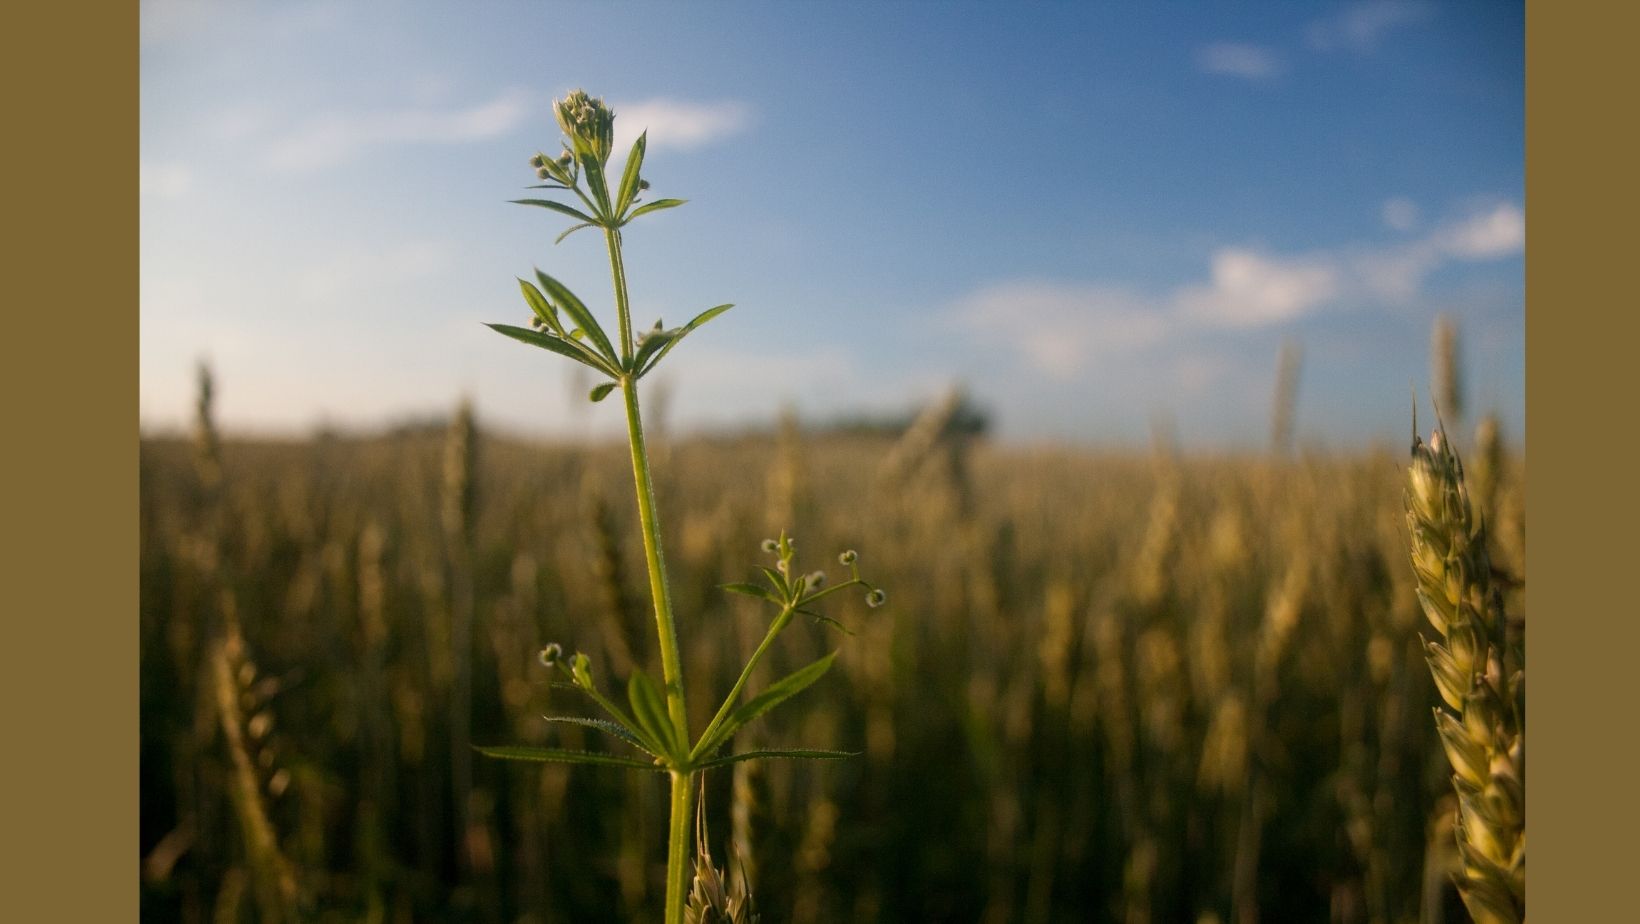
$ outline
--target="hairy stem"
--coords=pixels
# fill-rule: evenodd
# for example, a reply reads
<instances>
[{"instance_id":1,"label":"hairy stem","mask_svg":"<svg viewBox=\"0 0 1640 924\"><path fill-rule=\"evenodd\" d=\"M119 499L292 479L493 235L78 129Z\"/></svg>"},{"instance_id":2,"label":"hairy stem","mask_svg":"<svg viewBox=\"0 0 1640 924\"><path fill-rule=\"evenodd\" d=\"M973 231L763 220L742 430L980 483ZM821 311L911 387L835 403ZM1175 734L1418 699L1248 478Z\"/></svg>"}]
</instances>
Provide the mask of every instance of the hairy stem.
<instances>
[{"instance_id":1,"label":"hairy stem","mask_svg":"<svg viewBox=\"0 0 1640 924\"><path fill-rule=\"evenodd\" d=\"M694 810L693 806L695 774L671 771L671 798L665 923L670 924L683 924L690 873L687 862L690 855L690 827Z\"/></svg>"},{"instance_id":2,"label":"hairy stem","mask_svg":"<svg viewBox=\"0 0 1640 924\"><path fill-rule=\"evenodd\" d=\"M637 500L648 574L655 611L669 716L681 741L690 740L678 642L662 548L658 515L640 414L636 375L629 373L620 379L625 405ZM669 924L682 924L690 853L689 827L692 813L692 774L673 770L669 831L665 921ZM618 231L606 229L619 322L623 360L630 360L633 348L627 287Z\"/></svg>"},{"instance_id":3,"label":"hairy stem","mask_svg":"<svg viewBox=\"0 0 1640 924\"><path fill-rule=\"evenodd\" d=\"M620 339L623 359L629 360L633 353L633 341L627 285L621 248L620 231L606 227L605 234L612 270L617 308Z\"/></svg>"},{"instance_id":4,"label":"hairy stem","mask_svg":"<svg viewBox=\"0 0 1640 924\"><path fill-rule=\"evenodd\" d=\"M660 529L639 406L636 376L629 373L621 378L620 383L624 398L637 499L651 593L655 609L669 714L683 740L689 740L679 651L661 540ZM630 308L618 231L606 229L624 356L631 358Z\"/></svg>"}]
</instances>

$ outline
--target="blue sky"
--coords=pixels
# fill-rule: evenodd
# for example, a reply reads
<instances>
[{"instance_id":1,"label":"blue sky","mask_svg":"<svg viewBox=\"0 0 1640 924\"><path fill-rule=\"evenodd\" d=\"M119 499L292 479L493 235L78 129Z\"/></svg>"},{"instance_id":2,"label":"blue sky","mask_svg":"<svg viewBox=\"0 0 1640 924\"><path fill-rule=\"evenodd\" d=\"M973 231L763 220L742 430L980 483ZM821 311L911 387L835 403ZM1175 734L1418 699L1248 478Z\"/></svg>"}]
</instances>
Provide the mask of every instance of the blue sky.
<instances>
[{"instance_id":1,"label":"blue sky","mask_svg":"<svg viewBox=\"0 0 1640 924\"><path fill-rule=\"evenodd\" d=\"M1410 386L1427 393L1431 320L1442 311L1458 320L1470 411L1498 411L1509 434L1524 436L1523 10L1518 4L1375 0L1347 4L199 3L170 1L142 5L141 249L141 412L145 427L176 427L190 412L194 362L207 357L218 374L220 419L228 430L304 432L318 423L369 426L446 410L468 393L485 420L518 433L569 436L618 432L618 408L584 401L587 386L556 357L498 337L481 323L528 318L513 278L544 268L608 315L611 301L602 241L589 232L552 245L564 223L545 211L506 204L534 180L526 159L558 147L550 101L581 86L615 108L618 142L648 127L652 192L692 201L629 227L626 251L637 323L678 322L722 301L738 305L678 348L657 376L675 429L771 420L788 403L807 418L904 409L961 382L1011 439L1136 444L1165 416L1186 446L1256 447L1265 443L1278 351L1290 339L1305 350L1296 427L1301 440L1341 446L1405 438Z\"/></svg>"}]
</instances>

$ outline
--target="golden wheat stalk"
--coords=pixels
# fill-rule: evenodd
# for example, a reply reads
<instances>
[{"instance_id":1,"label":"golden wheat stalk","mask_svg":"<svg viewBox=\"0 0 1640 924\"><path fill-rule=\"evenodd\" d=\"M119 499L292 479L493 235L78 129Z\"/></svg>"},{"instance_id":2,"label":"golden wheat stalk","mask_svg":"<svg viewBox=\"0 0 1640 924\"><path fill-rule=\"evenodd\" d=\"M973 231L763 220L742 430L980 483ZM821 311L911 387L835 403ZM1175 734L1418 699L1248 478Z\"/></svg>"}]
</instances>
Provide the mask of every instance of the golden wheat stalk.
<instances>
[{"instance_id":1,"label":"golden wheat stalk","mask_svg":"<svg viewBox=\"0 0 1640 924\"><path fill-rule=\"evenodd\" d=\"M283 854L264 800L264 780L252 751L266 738L272 722L270 711L264 710L246 718L244 705L258 706L256 669L245 652L245 644L236 622L230 620L228 634L214 646L211 662L214 699L233 769L229 791L241 827L262 921L272 922L293 921L299 919L299 893L293 866ZM288 774L282 768L267 780L265 789L268 796L277 796L288 785Z\"/></svg>"},{"instance_id":2,"label":"golden wheat stalk","mask_svg":"<svg viewBox=\"0 0 1640 924\"><path fill-rule=\"evenodd\" d=\"M210 367L201 360L196 369L197 392L192 434L196 469L202 486L209 494L221 486L223 474L220 437L215 422L214 412L215 392L214 380Z\"/></svg>"},{"instance_id":3,"label":"golden wheat stalk","mask_svg":"<svg viewBox=\"0 0 1640 924\"><path fill-rule=\"evenodd\" d=\"M1297 341L1288 340L1281 346L1271 421L1271 453L1276 456L1285 456L1290 450L1292 445L1299 379L1302 362L1302 348Z\"/></svg>"},{"instance_id":4,"label":"golden wheat stalk","mask_svg":"<svg viewBox=\"0 0 1640 924\"><path fill-rule=\"evenodd\" d=\"M1434 395L1437 405L1443 416L1448 415L1456 421L1464 416L1464 393L1459 355L1458 329L1455 321L1448 315L1442 314L1436 318L1432 334L1431 347L1431 369L1434 385Z\"/></svg>"},{"instance_id":5,"label":"golden wheat stalk","mask_svg":"<svg viewBox=\"0 0 1640 924\"><path fill-rule=\"evenodd\" d=\"M1525 917L1524 740L1524 673L1520 637L1507 632L1501 599L1493 583L1483 521L1473 513L1461 463L1439 429L1427 445L1415 437L1405 500L1418 599L1440 638L1425 643L1427 661L1446 708L1435 707L1435 724L1453 769L1458 805L1456 833L1461 865L1457 885L1472 916L1479 922L1522 922Z\"/></svg>"}]
</instances>

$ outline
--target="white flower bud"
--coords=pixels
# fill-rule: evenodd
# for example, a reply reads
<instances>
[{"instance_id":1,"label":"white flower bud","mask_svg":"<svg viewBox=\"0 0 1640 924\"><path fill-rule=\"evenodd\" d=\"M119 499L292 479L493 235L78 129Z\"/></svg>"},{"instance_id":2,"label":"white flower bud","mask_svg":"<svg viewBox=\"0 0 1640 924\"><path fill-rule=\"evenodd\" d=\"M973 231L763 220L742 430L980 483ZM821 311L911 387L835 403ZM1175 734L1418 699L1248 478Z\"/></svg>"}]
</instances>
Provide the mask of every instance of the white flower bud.
<instances>
[{"instance_id":1,"label":"white flower bud","mask_svg":"<svg viewBox=\"0 0 1640 924\"><path fill-rule=\"evenodd\" d=\"M555 114L559 125L579 154L595 159L601 164L607 163L612 151L614 114L601 99L588 96L583 90L576 90L555 105Z\"/></svg>"}]
</instances>

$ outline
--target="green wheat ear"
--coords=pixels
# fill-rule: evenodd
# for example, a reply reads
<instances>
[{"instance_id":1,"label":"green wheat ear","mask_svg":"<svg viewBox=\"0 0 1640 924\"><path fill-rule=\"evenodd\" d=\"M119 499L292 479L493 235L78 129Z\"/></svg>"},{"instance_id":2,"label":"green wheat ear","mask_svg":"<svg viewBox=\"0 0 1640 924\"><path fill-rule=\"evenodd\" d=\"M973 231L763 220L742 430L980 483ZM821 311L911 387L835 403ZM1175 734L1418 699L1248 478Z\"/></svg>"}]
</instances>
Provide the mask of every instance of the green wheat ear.
<instances>
[{"instance_id":1,"label":"green wheat ear","mask_svg":"<svg viewBox=\"0 0 1640 924\"><path fill-rule=\"evenodd\" d=\"M851 752L811 749L750 751L719 757L718 752L738 731L808 688L831 668L835 653L808 664L743 701L746 684L775 639L798 614L841 628L839 622L816 609L823 599L846 588L862 588L868 607L882 606L887 595L860 577L854 551L839 556L851 577L829 587L825 571L797 572L794 543L786 534L764 545L776 557L775 568L762 568L766 583L732 583L723 589L764 599L778 610L768 630L705 730L693 737L688 726L680 652L661 543L661 534L640 410L638 385L691 333L732 307L727 303L705 310L680 327L668 328L660 321L641 333L634 330L622 249L622 229L639 217L683 204L681 199L642 200L650 185L642 177L647 141L645 132L634 142L617 185L612 188L606 172L612 149L614 113L602 100L577 90L556 103L553 112L564 135L563 152L553 158L538 152L529 163L543 183L534 188L572 195L576 203L531 197L514 202L551 211L574 222L556 241L589 227L603 230L611 267L617 323L613 337L586 303L557 279L537 269L533 281L519 278L520 291L530 311L529 327L490 323L498 333L590 368L604 377L588 394L597 403L619 390L623 396L641 529L662 662L660 683L635 668L627 679L625 707L599 689L588 657L580 652L567 659L559 645L542 650L541 662L568 675L563 685L580 691L605 713L605 717L547 716L547 722L583 726L607 735L630 752L609 753L533 747L480 747L482 754L504 759L596 765L668 773L672 784L665 921L670 924L686 921L687 862L690 849L689 826L695 779L703 771L743 761L782 758L826 760L857 756ZM717 898L722 886L701 839L695 891ZM700 916L724 905L702 899L690 905L697 920L718 920Z\"/></svg>"}]
</instances>

